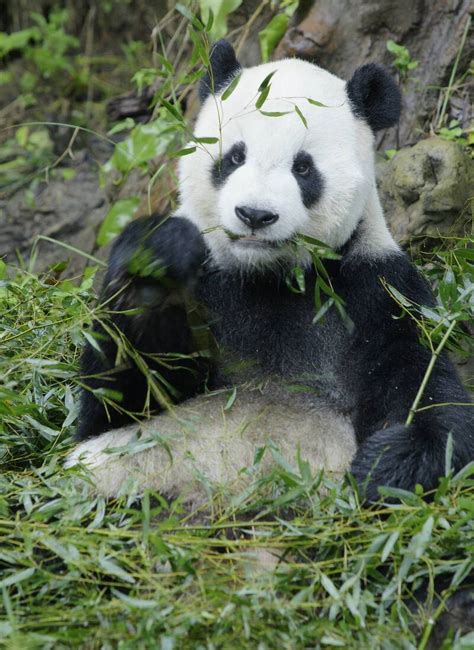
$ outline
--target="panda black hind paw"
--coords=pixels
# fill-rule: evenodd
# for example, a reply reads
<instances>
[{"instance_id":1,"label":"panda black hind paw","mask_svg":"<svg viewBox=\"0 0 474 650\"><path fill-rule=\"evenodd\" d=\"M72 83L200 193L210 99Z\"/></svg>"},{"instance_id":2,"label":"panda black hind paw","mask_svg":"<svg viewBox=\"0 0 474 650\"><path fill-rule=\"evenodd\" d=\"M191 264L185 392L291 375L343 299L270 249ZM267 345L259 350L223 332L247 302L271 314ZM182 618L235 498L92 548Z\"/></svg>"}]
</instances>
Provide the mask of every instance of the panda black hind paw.
<instances>
[{"instance_id":1,"label":"panda black hind paw","mask_svg":"<svg viewBox=\"0 0 474 650\"><path fill-rule=\"evenodd\" d=\"M444 446L440 444L441 440L430 440L420 435L413 427L400 424L378 431L365 440L359 447L350 469L360 488L362 497L369 502L378 501L381 497L378 488L384 486L405 490L413 491L417 484L421 484L425 490L431 490L437 487L439 478L444 474L444 462L445 457Z\"/></svg>"}]
</instances>

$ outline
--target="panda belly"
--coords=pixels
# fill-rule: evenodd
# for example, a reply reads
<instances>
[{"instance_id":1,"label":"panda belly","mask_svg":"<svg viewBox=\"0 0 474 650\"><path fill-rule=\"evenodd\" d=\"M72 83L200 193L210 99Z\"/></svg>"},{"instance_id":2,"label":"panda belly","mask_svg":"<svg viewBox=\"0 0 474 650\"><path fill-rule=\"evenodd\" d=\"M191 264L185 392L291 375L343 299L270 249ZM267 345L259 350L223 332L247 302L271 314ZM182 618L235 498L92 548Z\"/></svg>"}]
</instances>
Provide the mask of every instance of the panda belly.
<instances>
[{"instance_id":1,"label":"panda belly","mask_svg":"<svg viewBox=\"0 0 474 650\"><path fill-rule=\"evenodd\" d=\"M69 456L65 465L69 467L81 462L91 471L95 491L107 497L125 494L139 494L148 488L171 498L179 497L188 508L198 509L208 502L213 492L230 497L238 493L259 476L265 475L276 462L271 448L277 449L286 462L295 466L297 453L309 463L313 472L322 469L327 473L340 477L348 467L356 450L353 426L348 418L336 412L313 396L290 392L275 382L268 382L263 386L238 388L233 403L229 404L230 390L198 396L175 407L170 411L142 422L110 431L80 444ZM254 468L256 452L265 447L263 455Z\"/></svg>"}]
</instances>

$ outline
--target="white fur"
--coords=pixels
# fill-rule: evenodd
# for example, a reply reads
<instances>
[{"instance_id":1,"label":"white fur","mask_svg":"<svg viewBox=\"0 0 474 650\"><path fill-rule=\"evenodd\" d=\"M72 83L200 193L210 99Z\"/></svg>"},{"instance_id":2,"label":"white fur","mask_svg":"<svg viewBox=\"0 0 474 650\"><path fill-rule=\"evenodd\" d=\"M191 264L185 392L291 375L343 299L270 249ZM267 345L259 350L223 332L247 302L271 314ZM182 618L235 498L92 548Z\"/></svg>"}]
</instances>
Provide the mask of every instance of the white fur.
<instances>
[{"instance_id":1,"label":"white fur","mask_svg":"<svg viewBox=\"0 0 474 650\"><path fill-rule=\"evenodd\" d=\"M204 233L216 264L244 266L266 265L275 260L294 256L293 249L285 245L280 249L250 247L229 238L225 231L240 235L248 235L248 228L236 216L234 207L243 205L278 213L280 217L277 222L256 233L257 237L278 242L285 241L297 234L308 234L337 249L348 240L361 219L366 223L361 252L365 255L378 255L398 249L386 226L375 186L373 138L370 128L351 111L344 81L308 62L288 59L245 69L234 92L223 102L220 96L210 96L206 101L196 122L195 133L196 138L217 137L218 143L199 146L195 153L182 158L180 165L181 213L191 219ZM302 149L310 153L324 180L324 189L320 199L310 210L304 206L297 182L291 171L294 156ZM223 186L216 189L210 180L213 163L234 144L242 140L247 148L247 162L232 173ZM270 94L261 109L268 112L291 112L279 117L269 117L261 114L255 107L259 84L273 71ZM307 129L295 110L295 103L306 118ZM307 97L327 105L322 107L309 104Z\"/></svg>"},{"instance_id":2,"label":"white fur","mask_svg":"<svg viewBox=\"0 0 474 650\"><path fill-rule=\"evenodd\" d=\"M211 494L234 495L277 462L270 448L276 448L283 458L295 468L298 449L302 458L308 461L313 471L321 469L338 476L348 467L356 449L353 428L348 419L331 411L307 395L303 396L285 390L269 381L264 388L240 388L231 409L224 409L230 395L228 391L194 398L176 407L173 413L166 413L147 421L108 432L80 444L69 456L66 464L68 468L82 461L92 472L95 490L108 497L126 493L141 493L147 488L180 498L195 511L209 501ZM258 467L254 467L256 450L268 446Z\"/></svg>"}]
</instances>

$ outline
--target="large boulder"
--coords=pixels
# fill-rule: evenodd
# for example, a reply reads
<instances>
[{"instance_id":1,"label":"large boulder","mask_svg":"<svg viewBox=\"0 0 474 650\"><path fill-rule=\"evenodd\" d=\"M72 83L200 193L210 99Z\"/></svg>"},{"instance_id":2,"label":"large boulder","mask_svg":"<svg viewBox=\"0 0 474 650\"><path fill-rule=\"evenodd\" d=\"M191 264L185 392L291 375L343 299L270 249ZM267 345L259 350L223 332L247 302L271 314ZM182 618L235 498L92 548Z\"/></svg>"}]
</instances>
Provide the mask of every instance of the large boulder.
<instances>
[{"instance_id":1,"label":"large boulder","mask_svg":"<svg viewBox=\"0 0 474 650\"><path fill-rule=\"evenodd\" d=\"M397 241L403 243L414 236L428 236L432 237L465 232L466 223L470 221L469 203L474 177L474 162L459 144L436 137L432 137L399 151L391 161L378 163L378 180L380 195L390 229Z\"/></svg>"}]
</instances>

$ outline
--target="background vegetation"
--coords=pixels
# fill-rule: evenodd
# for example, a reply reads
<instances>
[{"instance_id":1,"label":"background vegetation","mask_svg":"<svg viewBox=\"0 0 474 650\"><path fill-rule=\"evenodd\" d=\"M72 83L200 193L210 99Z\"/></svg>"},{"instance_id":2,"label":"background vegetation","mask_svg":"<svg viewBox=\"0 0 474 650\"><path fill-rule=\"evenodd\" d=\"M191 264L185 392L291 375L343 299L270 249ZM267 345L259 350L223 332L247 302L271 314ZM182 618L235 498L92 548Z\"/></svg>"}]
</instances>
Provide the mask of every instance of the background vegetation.
<instances>
[{"instance_id":1,"label":"background vegetation","mask_svg":"<svg viewBox=\"0 0 474 650\"><path fill-rule=\"evenodd\" d=\"M94 283L102 268L106 247L127 222L141 212L174 207L176 181L173 160L207 143L194 140L189 122L197 107L193 89L208 62L209 43L225 34L242 47L252 24L260 24L256 38L261 59L268 59L304 5L293 0L253 3L247 21L238 23L239 0L205 0L168 7L161 3L102 1L87 3L5 3L0 24L0 100L0 200L13 201L19 192L33 208L43 183L68 183L79 173L75 157L84 147L108 194L109 207L97 230L94 249L80 255L88 264L78 272L67 260L78 252L71 244L54 245L55 264L43 265L39 246L0 262L0 537L0 645L10 648L250 648L348 647L353 648L435 648L437 622L451 593L470 583L474 556L474 463L454 477L447 451L445 476L429 503L419 493L383 492L398 501L364 510L349 477L341 487L315 474L298 458L291 467L279 459L273 473L241 494L209 525L196 525L185 516L179 501L168 503L160 495L146 494L136 501L125 497L110 501L91 496L75 471L62 469L77 418L78 360L88 326L97 311ZM459 357L470 358L473 352L470 330L474 309L474 251L469 231L413 244L414 256L434 283L438 308L420 313L399 294L393 296L420 324L420 335L435 357L444 345ZM419 138L434 132L469 152L472 147L472 129L450 115L449 101L465 84L471 68L461 65L470 22L455 50L460 53L440 94L439 108ZM419 64L404 45L387 38L386 46L401 82L406 85ZM274 572L258 569L258 550L273 547L284 559ZM474 635L451 632L443 648L473 648ZM130 11L140 16L130 28ZM396 148L380 152L392 159ZM470 204L462 210L469 220Z\"/></svg>"}]
</instances>

